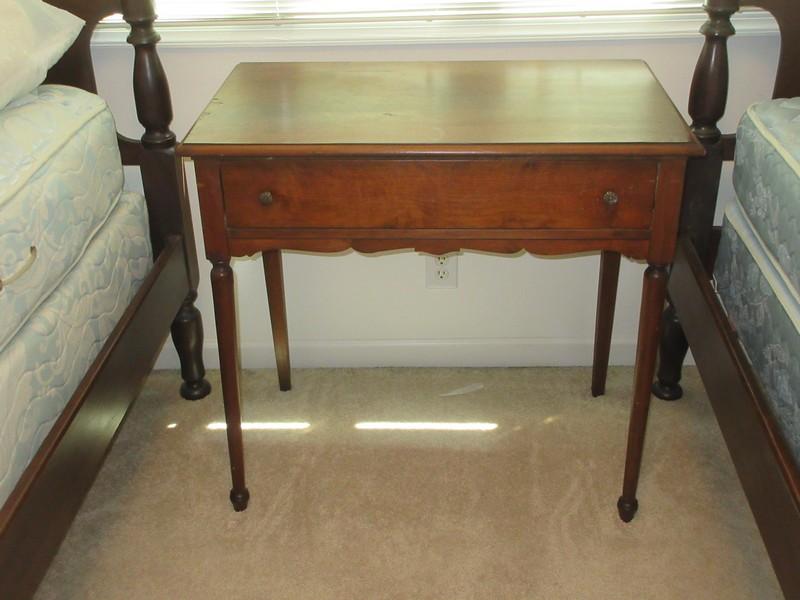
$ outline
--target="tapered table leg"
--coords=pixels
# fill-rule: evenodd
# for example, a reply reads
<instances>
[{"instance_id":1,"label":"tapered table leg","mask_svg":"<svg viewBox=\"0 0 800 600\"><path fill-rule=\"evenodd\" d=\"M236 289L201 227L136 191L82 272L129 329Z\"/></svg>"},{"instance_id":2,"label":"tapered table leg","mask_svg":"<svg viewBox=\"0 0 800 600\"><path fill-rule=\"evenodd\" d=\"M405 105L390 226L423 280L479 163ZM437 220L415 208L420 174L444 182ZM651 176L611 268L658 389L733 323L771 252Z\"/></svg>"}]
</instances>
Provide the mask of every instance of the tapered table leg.
<instances>
[{"instance_id":1,"label":"tapered table leg","mask_svg":"<svg viewBox=\"0 0 800 600\"><path fill-rule=\"evenodd\" d=\"M291 374L287 324L281 250L270 250L262 253L269 308L280 391L286 391L291 389Z\"/></svg>"},{"instance_id":2,"label":"tapered table leg","mask_svg":"<svg viewBox=\"0 0 800 600\"><path fill-rule=\"evenodd\" d=\"M630 417L623 487L623 492L618 502L618 510L621 519L626 522L632 520L638 507L636 495L642 457L646 426L651 397L651 387L655 370L655 363L659 339L659 331L666 290L667 274L665 266L649 265L645 272L644 278L635 368L633 403Z\"/></svg>"},{"instance_id":3,"label":"tapered table leg","mask_svg":"<svg viewBox=\"0 0 800 600\"><path fill-rule=\"evenodd\" d=\"M602 251L601 257L597 305L592 378L591 390L594 397L604 395L606 382L617 292L620 263L620 252Z\"/></svg>"},{"instance_id":4,"label":"tapered table leg","mask_svg":"<svg viewBox=\"0 0 800 600\"><path fill-rule=\"evenodd\" d=\"M237 340L233 273L228 261L214 262L211 274L211 278L219 352L222 389L227 431L227 437L230 460L232 483L230 498L235 511L242 511L248 506L249 492L245 485L245 477L239 389L239 365L238 354L239 350Z\"/></svg>"}]
</instances>

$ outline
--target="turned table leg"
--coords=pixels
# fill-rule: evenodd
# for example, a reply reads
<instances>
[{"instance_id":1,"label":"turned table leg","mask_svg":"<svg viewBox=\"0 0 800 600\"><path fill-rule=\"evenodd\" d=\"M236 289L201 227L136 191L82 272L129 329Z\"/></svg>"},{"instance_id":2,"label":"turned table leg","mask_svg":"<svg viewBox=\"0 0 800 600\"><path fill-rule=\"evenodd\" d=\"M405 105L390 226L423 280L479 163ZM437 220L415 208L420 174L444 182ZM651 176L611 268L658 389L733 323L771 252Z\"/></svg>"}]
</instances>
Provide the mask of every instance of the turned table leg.
<instances>
[{"instance_id":1,"label":"turned table leg","mask_svg":"<svg viewBox=\"0 0 800 600\"><path fill-rule=\"evenodd\" d=\"M607 374L617 292L620 263L620 252L602 251L601 256L596 318L595 339L591 390L594 397L604 395Z\"/></svg>"},{"instance_id":2,"label":"turned table leg","mask_svg":"<svg viewBox=\"0 0 800 600\"><path fill-rule=\"evenodd\" d=\"M245 485L245 478L239 390L239 367L236 325L234 286L233 274L229 261L214 262L211 274L211 278L219 352L222 389L227 431L227 437L230 460L232 483L230 499L236 511L242 511L248 506L249 492Z\"/></svg>"},{"instance_id":3,"label":"turned table leg","mask_svg":"<svg viewBox=\"0 0 800 600\"><path fill-rule=\"evenodd\" d=\"M262 258L264 269L273 339L280 390L287 391L291 389L291 374L284 287L283 280L282 257L280 250L262 251Z\"/></svg>"},{"instance_id":4,"label":"turned table leg","mask_svg":"<svg viewBox=\"0 0 800 600\"><path fill-rule=\"evenodd\" d=\"M638 507L636 494L641 464L647 419L651 397L651 387L655 370L655 361L657 352L662 311L666 292L667 272L665 266L650 264L645 272L644 277L635 367L633 404L630 417L623 487L623 491L618 503L618 510L621 519L626 522L632 520Z\"/></svg>"}]
</instances>

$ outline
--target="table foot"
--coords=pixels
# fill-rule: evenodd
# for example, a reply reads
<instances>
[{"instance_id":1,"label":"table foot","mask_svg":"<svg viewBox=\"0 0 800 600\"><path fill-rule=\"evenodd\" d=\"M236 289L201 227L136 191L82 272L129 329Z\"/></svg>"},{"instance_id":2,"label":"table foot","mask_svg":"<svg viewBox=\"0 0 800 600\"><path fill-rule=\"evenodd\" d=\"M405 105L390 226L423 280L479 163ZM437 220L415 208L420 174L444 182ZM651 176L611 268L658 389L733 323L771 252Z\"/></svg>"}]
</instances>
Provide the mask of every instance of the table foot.
<instances>
[{"instance_id":1,"label":"table foot","mask_svg":"<svg viewBox=\"0 0 800 600\"><path fill-rule=\"evenodd\" d=\"M232 489L230 493L230 500L232 504L235 511L238 512L244 511L247 508L250 496L248 488L244 488L239 491Z\"/></svg>"},{"instance_id":2,"label":"table foot","mask_svg":"<svg viewBox=\"0 0 800 600\"><path fill-rule=\"evenodd\" d=\"M619 515L621 520L626 523L630 522L634 517L638 509L638 503L637 499L627 500L621 496L618 501L617 506Z\"/></svg>"}]
</instances>

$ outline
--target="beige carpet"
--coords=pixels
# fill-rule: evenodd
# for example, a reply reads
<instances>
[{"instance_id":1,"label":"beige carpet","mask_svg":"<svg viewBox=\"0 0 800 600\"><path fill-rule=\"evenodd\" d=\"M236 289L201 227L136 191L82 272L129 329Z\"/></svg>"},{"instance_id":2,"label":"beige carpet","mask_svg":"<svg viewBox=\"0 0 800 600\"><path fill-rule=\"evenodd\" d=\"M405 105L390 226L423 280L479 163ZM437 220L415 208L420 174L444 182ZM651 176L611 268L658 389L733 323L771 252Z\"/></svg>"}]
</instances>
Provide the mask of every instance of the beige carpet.
<instances>
[{"instance_id":1,"label":"beige carpet","mask_svg":"<svg viewBox=\"0 0 800 600\"><path fill-rule=\"evenodd\" d=\"M268 599L273 600L482 599L779 599L777 582L695 371L686 373L687 398L676 403L653 401L637 517L629 526L618 520L615 505L620 489L632 369L611 369L607 397L591 399L588 369L415 369L295 370L293 392L278 393L274 370L243 374L246 422L310 422L308 430L245 432L245 445L251 503L247 512L233 513L228 502L229 479L224 431L205 427L223 418L217 373L212 373L213 396L195 404L178 399L178 373L156 373L150 379L40 589L37 599ZM363 421L497 423L492 431L411 431L355 429Z\"/></svg>"}]
</instances>

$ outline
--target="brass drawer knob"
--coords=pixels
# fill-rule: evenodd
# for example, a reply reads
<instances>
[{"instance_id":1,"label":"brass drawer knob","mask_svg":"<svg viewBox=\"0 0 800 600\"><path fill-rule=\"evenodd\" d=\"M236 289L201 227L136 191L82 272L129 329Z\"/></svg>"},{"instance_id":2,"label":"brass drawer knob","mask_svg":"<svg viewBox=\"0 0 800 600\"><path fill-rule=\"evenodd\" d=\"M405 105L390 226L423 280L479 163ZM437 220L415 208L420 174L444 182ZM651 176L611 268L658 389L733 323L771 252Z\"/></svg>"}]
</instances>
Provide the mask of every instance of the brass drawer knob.
<instances>
[{"instance_id":1,"label":"brass drawer knob","mask_svg":"<svg viewBox=\"0 0 800 600\"><path fill-rule=\"evenodd\" d=\"M602 199L606 205L611 206L617 205L619 201L619 197L617 193L613 191L607 191L603 194Z\"/></svg>"},{"instance_id":2,"label":"brass drawer knob","mask_svg":"<svg viewBox=\"0 0 800 600\"><path fill-rule=\"evenodd\" d=\"M274 199L272 193L268 191L265 191L259 194L258 199L261 204L265 206L272 204Z\"/></svg>"}]
</instances>

